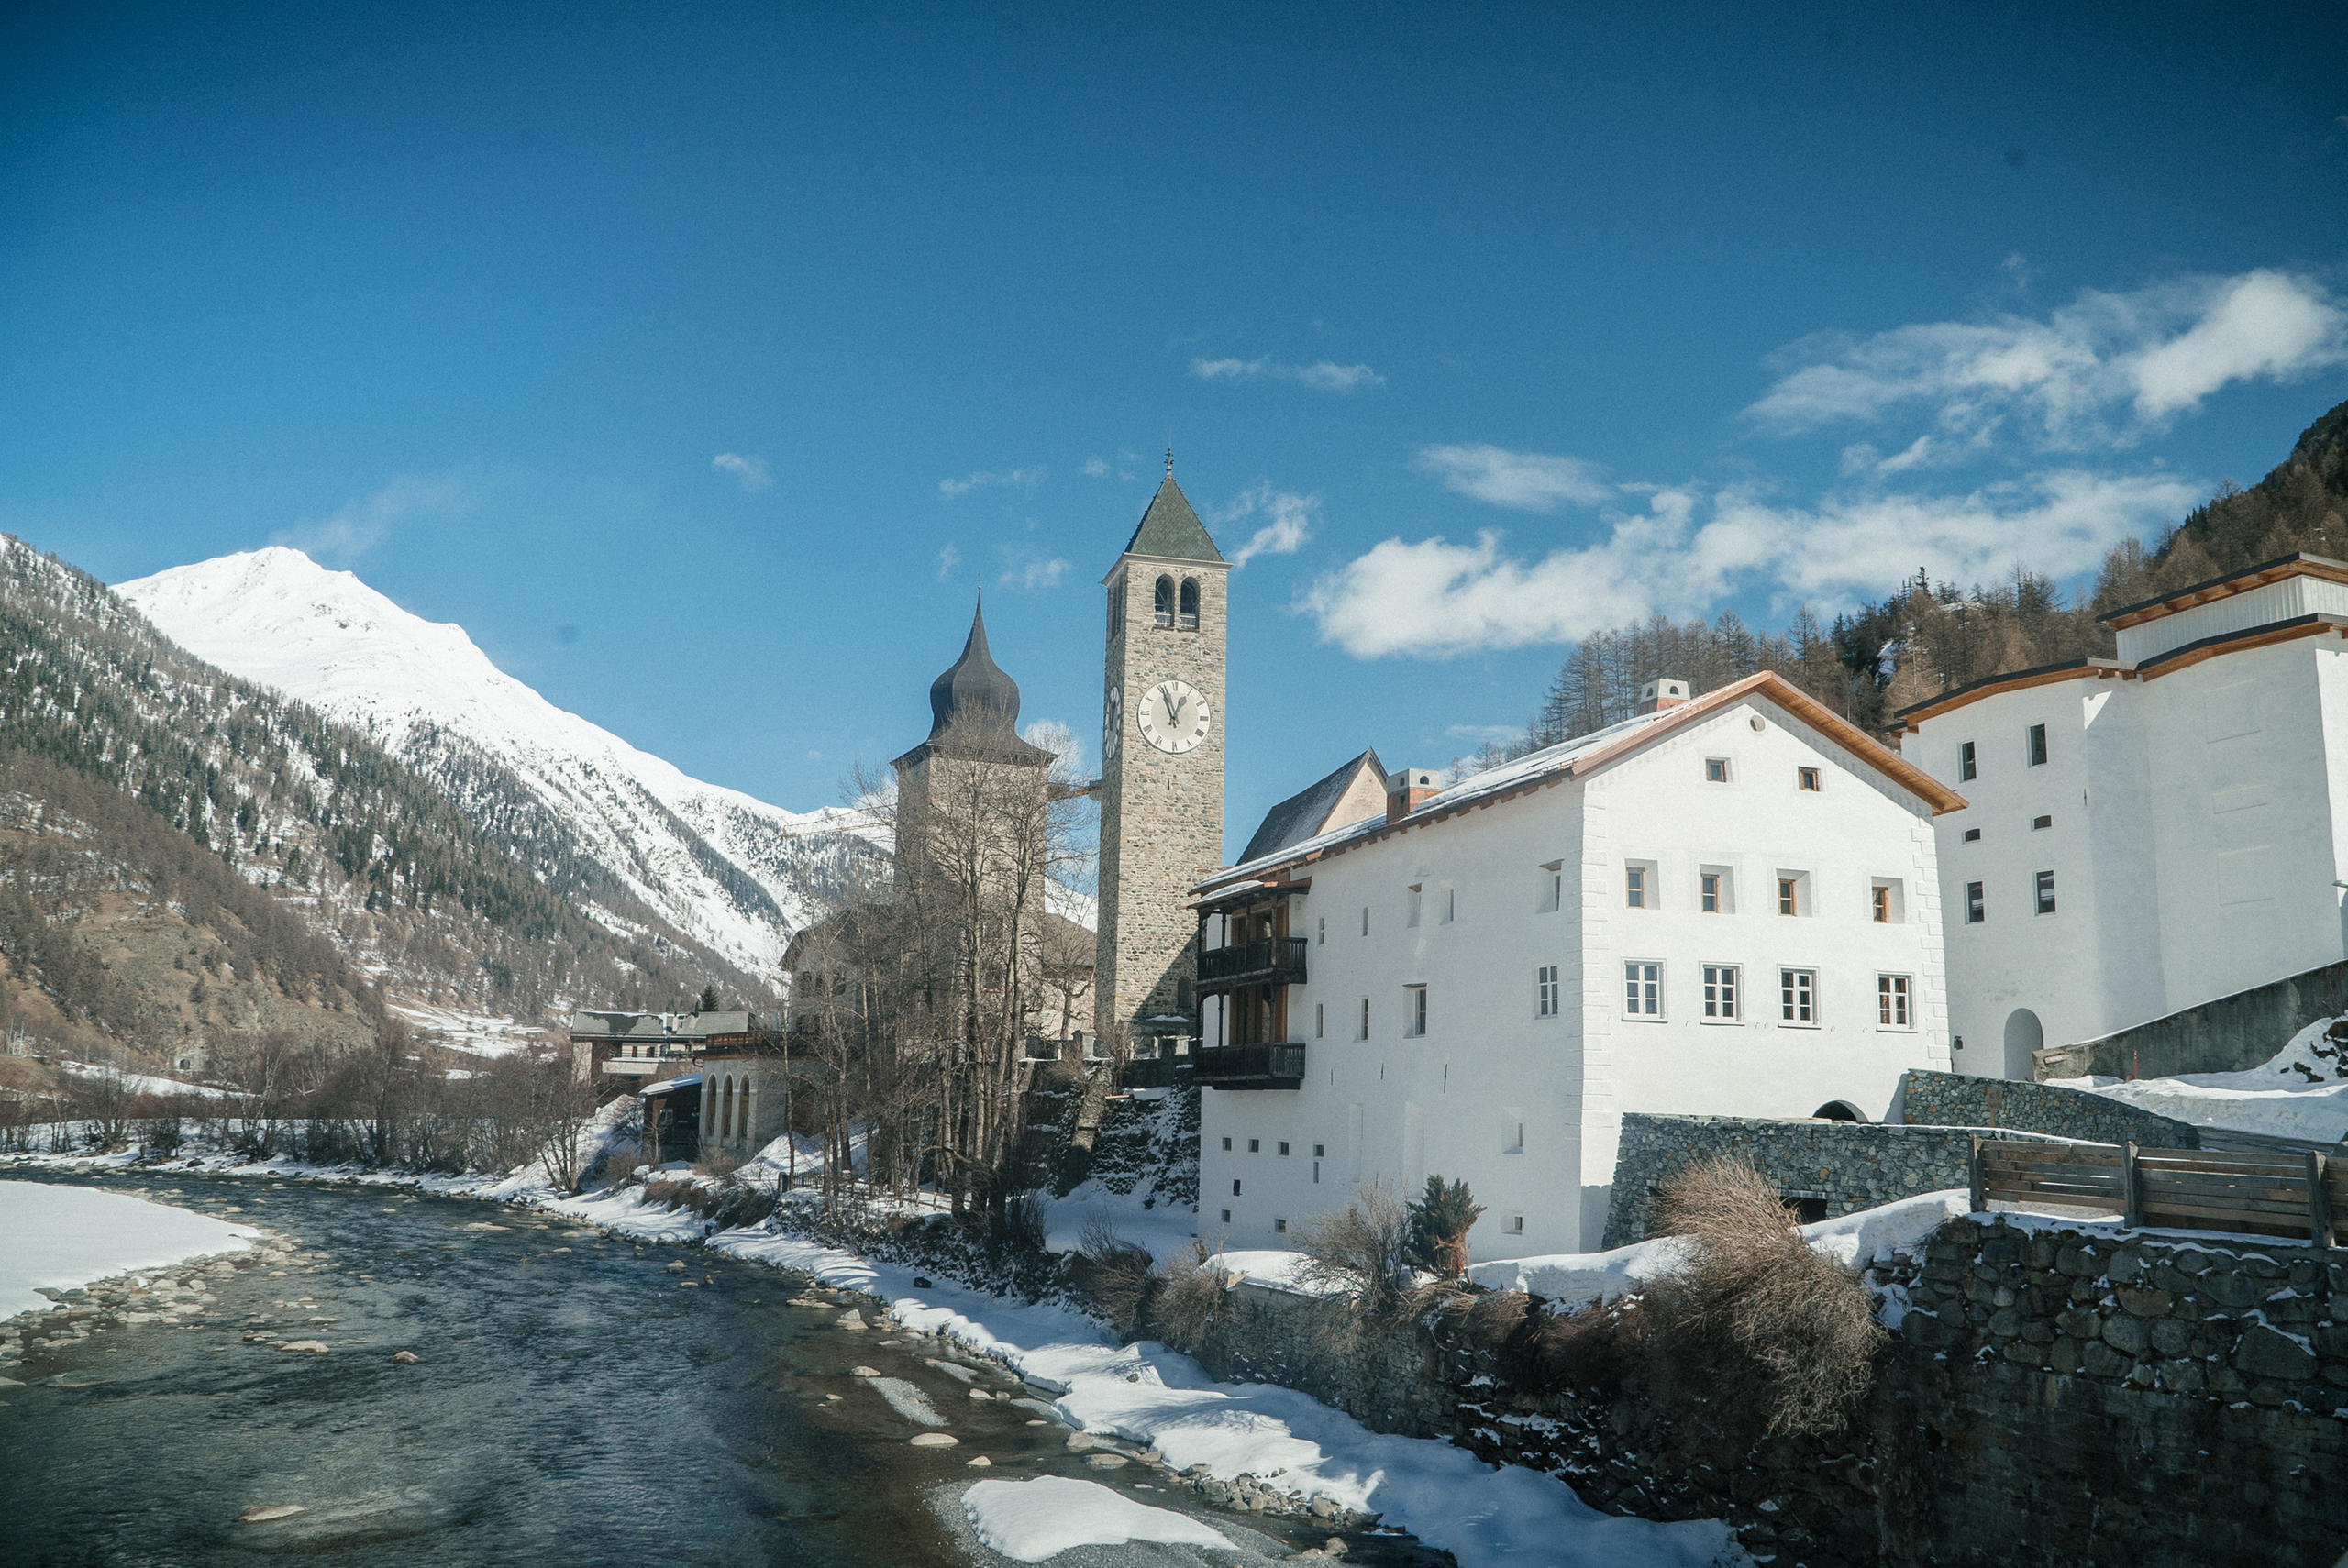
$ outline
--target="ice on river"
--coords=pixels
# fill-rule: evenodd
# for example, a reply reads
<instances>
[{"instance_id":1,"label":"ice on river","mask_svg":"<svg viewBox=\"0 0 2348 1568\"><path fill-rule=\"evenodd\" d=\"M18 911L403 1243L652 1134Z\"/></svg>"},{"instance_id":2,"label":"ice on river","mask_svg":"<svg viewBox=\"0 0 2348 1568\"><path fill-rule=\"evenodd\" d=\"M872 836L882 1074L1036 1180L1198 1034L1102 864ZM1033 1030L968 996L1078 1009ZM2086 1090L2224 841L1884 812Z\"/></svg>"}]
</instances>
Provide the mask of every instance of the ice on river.
<instances>
[{"instance_id":1,"label":"ice on river","mask_svg":"<svg viewBox=\"0 0 2348 1568\"><path fill-rule=\"evenodd\" d=\"M870 1386L903 1418L917 1424L942 1428L948 1424L920 1389L910 1382L893 1377L877 1376L869 1379Z\"/></svg>"},{"instance_id":2,"label":"ice on river","mask_svg":"<svg viewBox=\"0 0 2348 1568\"><path fill-rule=\"evenodd\" d=\"M50 1305L38 1291L69 1289L133 1270L166 1267L194 1257L241 1249L261 1231L190 1210L87 1187L0 1180L0 1320Z\"/></svg>"},{"instance_id":3,"label":"ice on river","mask_svg":"<svg viewBox=\"0 0 2348 1568\"><path fill-rule=\"evenodd\" d=\"M1047 1475L1023 1482L987 1480L973 1485L964 1495L963 1507L978 1538L988 1547L1019 1562L1034 1563L1080 1546L1159 1542L1237 1550L1229 1539L1202 1521L1178 1512L1140 1504L1093 1482Z\"/></svg>"}]
</instances>

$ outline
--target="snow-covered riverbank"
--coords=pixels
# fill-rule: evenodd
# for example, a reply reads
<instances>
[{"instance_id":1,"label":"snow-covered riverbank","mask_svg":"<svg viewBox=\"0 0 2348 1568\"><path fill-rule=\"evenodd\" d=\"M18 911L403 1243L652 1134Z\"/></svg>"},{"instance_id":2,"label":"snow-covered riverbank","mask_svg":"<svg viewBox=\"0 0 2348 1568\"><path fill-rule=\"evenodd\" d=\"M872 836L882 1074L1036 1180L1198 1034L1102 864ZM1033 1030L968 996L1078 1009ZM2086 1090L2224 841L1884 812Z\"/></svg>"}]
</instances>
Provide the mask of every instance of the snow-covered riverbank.
<instances>
[{"instance_id":1,"label":"snow-covered riverbank","mask_svg":"<svg viewBox=\"0 0 2348 1568\"><path fill-rule=\"evenodd\" d=\"M1525 1469L1493 1467L1445 1441L1375 1434L1341 1412L1284 1386L1217 1384L1192 1359L1151 1342L1120 1346L1098 1321L1063 1307L1021 1304L791 1234L775 1221L714 1233L698 1214L645 1203L637 1187L568 1197L526 1176L456 1177L312 1167L283 1159L254 1164L199 1156L194 1166L214 1174L334 1179L522 1205L570 1217L638 1241L704 1244L723 1253L810 1275L829 1286L875 1296L904 1328L938 1334L1002 1364L1046 1395L1069 1426L1156 1449L1176 1471L1197 1465L1224 1483L1249 1476L1264 1487L1339 1510L1368 1513L1456 1557L1464 1568L1511 1568L1530 1563L1593 1568L1690 1568L1744 1561L1723 1522L1664 1523L1602 1514L1584 1505L1560 1480ZM129 1155L26 1159L17 1163L84 1169L128 1165Z\"/></svg>"},{"instance_id":2,"label":"snow-covered riverbank","mask_svg":"<svg viewBox=\"0 0 2348 1568\"><path fill-rule=\"evenodd\" d=\"M50 1184L0 1180L0 1320L52 1306L43 1291L68 1291L133 1271L170 1268L191 1260L244 1249L262 1234L258 1229L126 1195Z\"/></svg>"}]
</instances>

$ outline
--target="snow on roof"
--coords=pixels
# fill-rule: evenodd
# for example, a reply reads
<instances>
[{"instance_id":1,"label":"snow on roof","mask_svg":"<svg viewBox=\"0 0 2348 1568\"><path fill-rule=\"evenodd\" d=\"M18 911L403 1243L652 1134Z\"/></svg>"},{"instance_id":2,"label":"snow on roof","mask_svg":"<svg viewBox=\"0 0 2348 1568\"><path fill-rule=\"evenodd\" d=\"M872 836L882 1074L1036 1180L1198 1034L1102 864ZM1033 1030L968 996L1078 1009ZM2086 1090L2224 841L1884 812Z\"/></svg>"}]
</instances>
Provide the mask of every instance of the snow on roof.
<instances>
[{"instance_id":1,"label":"snow on roof","mask_svg":"<svg viewBox=\"0 0 2348 1568\"><path fill-rule=\"evenodd\" d=\"M700 1086L704 1076L697 1071L656 1083L640 1091L640 1097L660 1094L681 1088Z\"/></svg>"}]
</instances>

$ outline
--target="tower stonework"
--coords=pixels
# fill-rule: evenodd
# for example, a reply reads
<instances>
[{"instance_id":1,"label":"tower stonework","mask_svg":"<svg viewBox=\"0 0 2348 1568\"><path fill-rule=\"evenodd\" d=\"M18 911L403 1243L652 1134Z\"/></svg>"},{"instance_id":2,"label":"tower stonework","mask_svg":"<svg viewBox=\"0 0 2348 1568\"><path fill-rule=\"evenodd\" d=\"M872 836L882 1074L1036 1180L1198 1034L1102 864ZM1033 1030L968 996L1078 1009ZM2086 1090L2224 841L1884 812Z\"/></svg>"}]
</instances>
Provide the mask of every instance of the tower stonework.
<instances>
[{"instance_id":1,"label":"tower stonework","mask_svg":"<svg viewBox=\"0 0 2348 1568\"><path fill-rule=\"evenodd\" d=\"M1222 865L1227 574L1229 567L1172 478L1168 470L1126 547L1106 576L1104 693L1096 968L1096 1026L1104 1039L1192 1032L1157 1021L1179 1015L1195 1020L1195 918L1188 907L1191 888Z\"/></svg>"}]
</instances>

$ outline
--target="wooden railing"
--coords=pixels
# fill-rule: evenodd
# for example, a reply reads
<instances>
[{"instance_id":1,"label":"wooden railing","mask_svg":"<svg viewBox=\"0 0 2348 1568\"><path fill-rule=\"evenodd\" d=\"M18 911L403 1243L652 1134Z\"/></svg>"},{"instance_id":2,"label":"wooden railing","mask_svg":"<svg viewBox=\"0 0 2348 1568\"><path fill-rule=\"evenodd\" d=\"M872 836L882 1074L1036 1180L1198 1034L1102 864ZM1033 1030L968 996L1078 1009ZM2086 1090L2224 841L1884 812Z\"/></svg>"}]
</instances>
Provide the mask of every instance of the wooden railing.
<instances>
[{"instance_id":1,"label":"wooden railing","mask_svg":"<svg viewBox=\"0 0 2348 1568\"><path fill-rule=\"evenodd\" d=\"M1265 1043L1194 1047L1191 1053L1178 1059L1178 1069L1189 1072L1194 1084L1224 1088L1267 1088L1293 1089L1301 1087L1307 1048L1303 1043Z\"/></svg>"},{"instance_id":2,"label":"wooden railing","mask_svg":"<svg viewBox=\"0 0 2348 1568\"><path fill-rule=\"evenodd\" d=\"M2132 1227L2218 1231L2308 1240L2327 1247L2335 1245L2334 1216L2348 1210L2348 1161L2335 1162L2314 1151L2304 1154L2140 1148L2132 1143L2114 1145L1974 1140L1970 1165L1971 1203L1977 1213L1995 1203L2115 1214Z\"/></svg>"},{"instance_id":3,"label":"wooden railing","mask_svg":"<svg viewBox=\"0 0 2348 1568\"><path fill-rule=\"evenodd\" d=\"M1198 981L1202 992L1213 992L1246 984L1298 984L1304 983L1308 942L1306 938L1290 937L1250 941L1202 951L1198 956Z\"/></svg>"}]
</instances>

